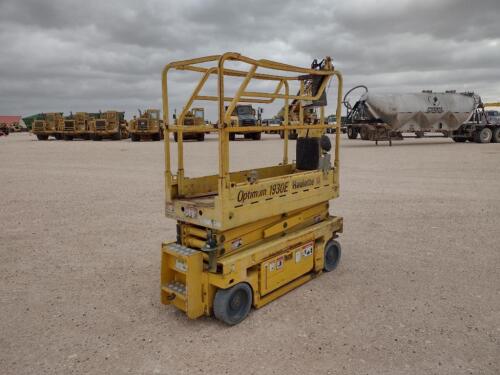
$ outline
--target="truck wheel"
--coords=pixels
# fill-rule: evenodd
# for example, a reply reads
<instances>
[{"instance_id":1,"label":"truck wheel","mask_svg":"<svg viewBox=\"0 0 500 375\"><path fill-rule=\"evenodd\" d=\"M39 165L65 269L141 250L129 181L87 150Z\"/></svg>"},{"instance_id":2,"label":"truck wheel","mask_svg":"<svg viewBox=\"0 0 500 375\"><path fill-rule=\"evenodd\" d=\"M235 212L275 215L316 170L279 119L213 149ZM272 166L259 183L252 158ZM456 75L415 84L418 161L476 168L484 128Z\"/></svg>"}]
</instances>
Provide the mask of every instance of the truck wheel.
<instances>
[{"instance_id":1,"label":"truck wheel","mask_svg":"<svg viewBox=\"0 0 500 375\"><path fill-rule=\"evenodd\" d=\"M73 140L73 136L69 135L66 135L62 138L66 141L71 141Z\"/></svg>"},{"instance_id":2,"label":"truck wheel","mask_svg":"<svg viewBox=\"0 0 500 375\"><path fill-rule=\"evenodd\" d=\"M333 271L337 266L340 260L341 256L341 247L339 243L335 240L331 239L327 243L324 250L324 271L327 272Z\"/></svg>"},{"instance_id":3,"label":"truck wheel","mask_svg":"<svg viewBox=\"0 0 500 375\"><path fill-rule=\"evenodd\" d=\"M37 139L41 141L43 141L48 140L48 136L46 135L41 134L37 134Z\"/></svg>"},{"instance_id":4,"label":"truck wheel","mask_svg":"<svg viewBox=\"0 0 500 375\"><path fill-rule=\"evenodd\" d=\"M117 132L118 133L115 133L112 137L113 140L120 140L122 139L121 128L119 128Z\"/></svg>"},{"instance_id":5,"label":"truck wheel","mask_svg":"<svg viewBox=\"0 0 500 375\"><path fill-rule=\"evenodd\" d=\"M230 133L229 136L229 140L231 141L235 141L236 134L234 133Z\"/></svg>"},{"instance_id":6,"label":"truck wheel","mask_svg":"<svg viewBox=\"0 0 500 375\"><path fill-rule=\"evenodd\" d=\"M62 138L63 137L59 134L55 134L54 137L56 140L61 140Z\"/></svg>"},{"instance_id":7,"label":"truck wheel","mask_svg":"<svg viewBox=\"0 0 500 375\"><path fill-rule=\"evenodd\" d=\"M202 134L198 135L197 140L199 142L203 142L205 138L205 134L204 133L200 133Z\"/></svg>"},{"instance_id":8,"label":"truck wheel","mask_svg":"<svg viewBox=\"0 0 500 375\"><path fill-rule=\"evenodd\" d=\"M362 140L369 140L369 131L367 127L366 126L362 126L360 130L360 136Z\"/></svg>"},{"instance_id":9,"label":"truck wheel","mask_svg":"<svg viewBox=\"0 0 500 375\"><path fill-rule=\"evenodd\" d=\"M480 130L476 130L474 133L474 141L477 143L488 143L491 141L492 137L492 133L490 129L485 127Z\"/></svg>"},{"instance_id":10,"label":"truck wheel","mask_svg":"<svg viewBox=\"0 0 500 375\"><path fill-rule=\"evenodd\" d=\"M135 134L131 134L131 140L132 142L136 142L140 140L140 138Z\"/></svg>"},{"instance_id":11,"label":"truck wheel","mask_svg":"<svg viewBox=\"0 0 500 375\"><path fill-rule=\"evenodd\" d=\"M242 282L237 284L230 288L226 289L220 289L216 292L213 303L214 314L216 318L229 325L234 325L239 323L246 318L251 308L252 302L252 288L246 283Z\"/></svg>"},{"instance_id":12,"label":"truck wheel","mask_svg":"<svg viewBox=\"0 0 500 375\"><path fill-rule=\"evenodd\" d=\"M257 133L253 133L252 136L253 140L260 140L261 138L261 133L259 132L255 132Z\"/></svg>"},{"instance_id":13,"label":"truck wheel","mask_svg":"<svg viewBox=\"0 0 500 375\"><path fill-rule=\"evenodd\" d=\"M349 126L347 129L347 135L349 139L356 139L358 136L358 129L354 128Z\"/></svg>"},{"instance_id":14,"label":"truck wheel","mask_svg":"<svg viewBox=\"0 0 500 375\"><path fill-rule=\"evenodd\" d=\"M94 135L92 139L94 141L100 141L102 140L101 136L97 135Z\"/></svg>"},{"instance_id":15,"label":"truck wheel","mask_svg":"<svg viewBox=\"0 0 500 375\"><path fill-rule=\"evenodd\" d=\"M500 126L493 130L492 135L491 142L494 143L500 143Z\"/></svg>"},{"instance_id":16,"label":"truck wheel","mask_svg":"<svg viewBox=\"0 0 500 375\"><path fill-rule=\"evenodd\" d=\"M454 142L461 143L468 141L466 140L468 139L464 137L460 137L454 136L452 138Z\"/></svg>"}]
</instances>

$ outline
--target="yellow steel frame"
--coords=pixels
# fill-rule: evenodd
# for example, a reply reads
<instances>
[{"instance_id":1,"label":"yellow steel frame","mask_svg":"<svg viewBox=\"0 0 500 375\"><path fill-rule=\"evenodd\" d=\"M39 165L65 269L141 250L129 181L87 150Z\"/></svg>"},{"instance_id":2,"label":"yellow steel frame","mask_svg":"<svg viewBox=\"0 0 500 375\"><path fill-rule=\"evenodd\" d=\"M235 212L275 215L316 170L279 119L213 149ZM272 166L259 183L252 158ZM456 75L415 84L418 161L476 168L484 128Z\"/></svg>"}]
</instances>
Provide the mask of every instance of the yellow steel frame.
<instances>
[{"instance_id":1,"label":"yellow steel frame","mask_svg":"<svg viewBox=\"0 0 500 375\"><path fill-rule=\"evenodd\" d=\"M227 203L237 186L242 186L238 176L229 172L229 133L246 132L262 132L266 130L263 126L245 127L231 126L231 114L238 103L242 102L255 103L271 103L278 99L284 99L284 123L276 129L284 131L283 166L291 165L288 160L288 131L296 129L305 129L323 131L327 128L335 128L335 151L332 172L334 185L338 185L339 163L340 121L332 125L325 124L323 107L320 111L320 125L303 124L304 112L300 106L300 124L290 125L289 120L288 105L290 100L308 101L317 100L325 90L331 77L335 76L338 81L336 111L337 119L341 119L342 81L342 74L331 65L328 69L320 70L299 67L263 59L255 60L233 52L170 63L163 68L162 77L163 117L165 127L164 147L165 151L165 183L167 210L171 212L173 218L180 214L179 207L170 207L175 199L181 199L199 192L193 192L193 184L200 186L213 186L217 178L217 187L209 192L217 196L220 206L217 211L224 212L224 217L212 218L214 222L222 222L219 228L225 227L226 211L230 208ZM194 181L185 177L184 164L184 144L182 135L183 131L196 132L218 132L219 164L218 176L210 176ZM174 124L170 123L168 91L168 73L172 70L199 72L201 77ZM218 101L218 128L208 128L204 126L185 126L184 121L186 115L195 100ZM314 97L304 91L304 82L299 75L326 76ZM277 82L273 92L262 92L248 91L247 87L252 80L264 80ZM234 96L225 96L224 77L239 77L243 79ZM171 164L171 154L170 133L178 133L177 154L177 174L173 176ZM217 75L217 96L199 95L211 75ZM226 68L225 65L228 61L239 62L248 67L247 71ZM289 93L289 81L300 81L300 92L297 96ZM280 72L280 74L269 74L256 72L259 68ZM198 65L210 63L216 66L206 67ZM286 75L282 73L294 73L298 75ZM225 102L230 103L225 110ZM234 220L234 225L242 223ZM237 179L240 184L234 184Z\"/></svg>"}]
</instances>

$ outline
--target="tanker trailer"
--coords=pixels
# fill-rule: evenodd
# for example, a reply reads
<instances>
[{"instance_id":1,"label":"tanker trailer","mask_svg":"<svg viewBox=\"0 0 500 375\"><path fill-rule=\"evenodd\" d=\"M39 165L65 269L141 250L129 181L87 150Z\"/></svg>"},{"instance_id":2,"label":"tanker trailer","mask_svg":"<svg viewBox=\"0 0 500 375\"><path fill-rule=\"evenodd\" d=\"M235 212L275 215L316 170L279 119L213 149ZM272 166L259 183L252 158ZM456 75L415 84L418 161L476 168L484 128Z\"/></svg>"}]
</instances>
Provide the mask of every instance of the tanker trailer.
<instances>
[{"instance_id":1,"label":"tanker trailer","mask_svg":"<svg viewBox=\"0 0 500 375\"><path fill-rule=\"evenodd\" d=\"M347 110L347 116L345 121L348 137L353 140L360 135L361 139L374 141L385 140L403 140L403 134L414 133L416 137L422 137L427 133L441 134L446 137L452 137L457 143L471 136L468 131L465 135L461 127L470 119L475 110L481 106L481 98L473 93L458 93L451 91L440 93L429 91L424 91L420 93L394 94L376 94L369 92L365 86L357 86L346 93L343 100ZM362 87L365 91L355 105L351 107L348 97L351 92Z\"/></svg>"}]
</instances>

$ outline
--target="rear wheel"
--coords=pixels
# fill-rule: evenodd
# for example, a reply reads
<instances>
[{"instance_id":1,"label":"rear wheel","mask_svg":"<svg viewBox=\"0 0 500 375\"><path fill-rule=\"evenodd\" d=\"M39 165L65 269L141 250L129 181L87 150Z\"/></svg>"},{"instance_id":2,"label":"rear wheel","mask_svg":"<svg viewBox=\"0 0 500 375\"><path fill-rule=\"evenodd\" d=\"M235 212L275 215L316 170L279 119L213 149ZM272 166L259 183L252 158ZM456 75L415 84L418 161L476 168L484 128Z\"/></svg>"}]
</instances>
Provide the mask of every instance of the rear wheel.
<instances>
[{"instance_id":1,"label":"rear wheel","mask_svg":"<svg viewBox=\"0 0 500 375\"><path fill-rule=\"evenodd\" d=\"M487 129L486 127L481 129L474 132L474 141L477 143L488 143L491 141L492 137L492 132L488 127Z\"/></svg>"},{"instance_id":2,"label":"rear wheel","mask_svg":"<svg viewBox=\"0 0 500 375\"><path fill-rule=\"evenodd\" d=\"M369 131L367 127L366 126L362 126L360 130L360 136L362 140L368 140L369 138Z\"/></svg>"},{"instance_id":3,"label":"rear wheel","mask_svg":"<svg viewBox=\"0 0 500 375\"><path fill-rule=\"evenodd\" d=\"M214 314L216 318L229 325L234 325L239 323L247 317L252 305L252 288L246 283L242 282L237 284L230 288L226 289L219 289L215 295L213 305Z\"/></svg>"},{"instance_id":4,"label":"rear wheel","mask_svg":"<svg viewBox=\"0 0 500 375\"><path fill-rule=\"evenodd\" d=\"M491 142L494 143L500 143L500 125L493 130L492 135Z\"/></svg>"},{"instance_id":5,"label":"rear wheel","mask_svg":"<svg viewBox=\"0 0 500 375\"><path fill-rule=\"evenodd\" d=\"M357 128L354 128L350 126L347 129L347 135L349 139L356 139L358 137L358 133L359 133Z\"/></svg>"},{"instance_id":6,"label":"rear wheel","mask_svg":"<svg viewBox=\"0 0 500 375\"><path fill-rule=\"evenodd\" d=\"M324 271L327 272L333 271L337 266L340 261L341 255L341 247L339 243L335 240L331 239L327 243L324 250Z\"/></svg>"}]
</instances>

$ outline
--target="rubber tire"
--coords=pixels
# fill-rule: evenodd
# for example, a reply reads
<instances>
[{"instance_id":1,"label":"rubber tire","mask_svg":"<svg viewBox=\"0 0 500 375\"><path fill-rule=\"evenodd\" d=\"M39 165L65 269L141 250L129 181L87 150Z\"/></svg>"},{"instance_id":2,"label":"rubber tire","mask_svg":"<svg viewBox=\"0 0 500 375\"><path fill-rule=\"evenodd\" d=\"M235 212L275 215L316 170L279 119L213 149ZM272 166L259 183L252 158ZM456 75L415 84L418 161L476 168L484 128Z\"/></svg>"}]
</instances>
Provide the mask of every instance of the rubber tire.
<instances>
[{"instance_id":1,"label":"rubber tire","mask_svg":"<svg viewBox=\"0 0 500 375\"><path fill-rule=\"evenodd\" d=\"M494 143L500 143L500 125L493 130L492 135L491 142Z\"/></svg>"},{"instance_id":2,"label":"rubber tire","mask_svg":"<svg viewBox=\"0 0 500 375\"><path fill-rule=\"evenodd\" d=\"M200 134L202 135L198 135L197 140L199 142L203 142L205 138L205 134L203 133Z\"/></svg>"},{"instance_id":3,"label":"rubber tire","mask_svg":"<svg viewBox=\"0 0 500 375\"><path fill-rule=\"evenodd\" d=\"M73 136L68 135L64 135L66 136L63 136L63 139L66 141L71 141L73 140Z\"/></svg>"},{"instance_id":4,"label":"rubber tire","mask_svg":"<svg viewBox=\"0 0 500 375\"><path fill-rule=\"evenodd\" d=\"M54 137L56 140L62 140L62 136L59 134L55 134Z\"/></svg>"},{"instance_id":5,"label":"rubber tire","mask_svg":"<svg viewBox=\"0 0 500 375\"><path fill-rule=\"evenodd\" d=\"M48 135L38 134L36 135L38 140L43 141L49 140L48 139Z\"/></svg>"},{"instance_id":6,"label":"rubber tire","mask_svg":"<svg viewBox=\"0 0 500 375\"><path fill-rule=\"evenodd\" d=\"M334 270L338 265L340 261L341 255L341 248L340 243L335 240L330 239L325 246L324 251L324 268L323 268L325 272L330 272Z\"/></svg>"},{"instance_id":7,"label":"rubber tire","mask_svg":"<svg viewBox=\"0 0 500 375\"><path fill-rule=\"evenodd\" d=\"M135 134L131 134L131 141L134 142L139 142L140 140L140 136L139 136Z\"/></svg>"},{"instance_id":8,"label":"rubber tire","mask_svg":"<svg viewBox=\"0 0 500 375\"><path fill-rule=\"evenodd\" d=\"M101 136L97 135L94 135L92 138L93 141L100 141L102 140Z\"/></svg>"},{"instance_id":9,"label":"rubber tire","mask_svg":"<svg viewBox=\"0 0 500 375\"><path fill-rule=\"evenodd\" d=\"M350 126L347 129L347 135L349 139L357 139L359 132L357 128L354 128Z\"/></svg>"},{"instance_id":10,"label":"rubber tire","mask_svg":"<svg viewBox=\"0 0 500 375\"><path fill-rule=\"evenodd\" d=\"M155 141L160 141L161 139L161 134L159 133L154 134L152 136L152 140Z\"/></svg>"},{"instance_id":11,"label":"rubber tire","mask_svg":"<svg viewBox=\"0 0 500 375\"><path fill-rule=\"evenodd\" d=\"M259 132L255 133L252 134L252 139L255 140L261 140L261 133Z\"/></svg>"},{"instance_id":12,"label":"rubber tire","mask_svg":"<svg viewBox=\"0 0 500 375\"><path fill-rule=\"evenodd\" d=\"M360 130L360 136L362 140L369 140L369 131L367 127L366 126L362 126Z\"/></svg>"},{"instance_id":13,"label":"rubber tire","mask_svg":"<svg viewBox=\"0 0 500 375\"><path fill-rule=\"evenodd\" d=\"M112 136L112 139L115 140L121 140L122 138L122 133L121 128L118 128L118 129L117 133Z\"/></svg>"},{"instance_id":14,"label":"rubber tire","mask_svg":"<svg viewBox=\"0 0 500 375\"><path fill-rule=\"evenodd\" d=\"M236 134L234 133L230 133L229 136L229 140L231 141L235 141L236 138Z\"/></svg>"},{"instance_id":15,"label":"rubber tire","mask_svg":"<svg viewBox=\"0 0 500 375\"><path fill-rule=\"evenodd\" d=\"M490 129L485 127L486 128L483 128L479 131L475 131L474 134L474 142L479 143L488 143L491 141L492 137L492 133Z\"/></svg>"},{"instance_id":16,"label":"rubber tire","mask_svg":"<svg viewBox=\"0 0 500 375\"><path fill-rule=\"evenodd\" d=\"M241 282L227 289L218 289L213 300L213 309L215 317L219 320L229 325L236 325L246 318L252 306L252 290L248 283ZM240 303L236 310L230 306L234 302L239 302L232 299L240 297Z\"/></svg>"},{"instance_id":17,"label":"rubber tire","mask_svg":"<svg viewBox=\"0 0 500 375\"><path fill-rule=\"evenodd\" d=\"M459 143L463 143L467 141L467 138L459 137L452 137L453 141Z\"/></svg>"}]
</instances>

